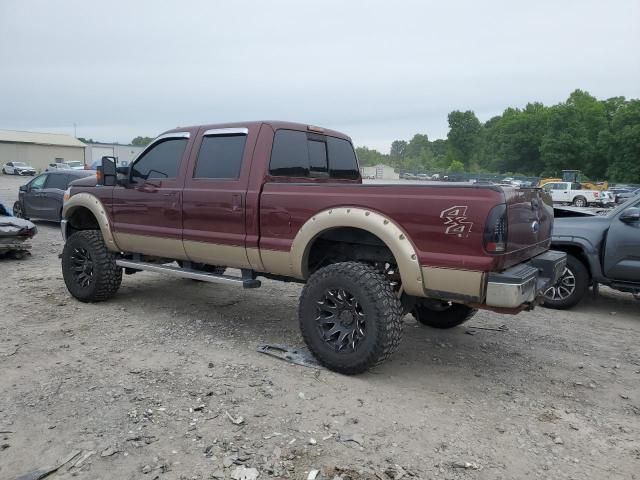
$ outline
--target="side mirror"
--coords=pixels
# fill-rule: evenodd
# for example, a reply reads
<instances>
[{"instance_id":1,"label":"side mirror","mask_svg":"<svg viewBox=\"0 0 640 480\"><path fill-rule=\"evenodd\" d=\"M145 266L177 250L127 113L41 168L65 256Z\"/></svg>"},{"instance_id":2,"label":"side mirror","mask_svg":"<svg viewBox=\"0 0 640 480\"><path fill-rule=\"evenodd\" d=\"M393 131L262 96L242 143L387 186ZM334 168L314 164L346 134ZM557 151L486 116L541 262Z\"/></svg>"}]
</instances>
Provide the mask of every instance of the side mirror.
<instances>
[{"instance_id":1,"label":"side mirror","mask_svg":"<svg viewBox=\"0 0 640 480\"><path fill-rule=\"evenodd\" d=\"M624 210L621 214L619 218L622 222L629 223L635 223L640 222L640 208L635 207L631 207Z\"/></svg>"},{"instance_id":2,"label":"side mirror","mask_svg":"<svg viewBox=\"0 0 640 480\"><path fill-rule=\"evenodd\" d=\"M28 185L24 184L26 185L23 185L19 186L19 191L22 192L27 192L28 190Z\"/></svg>"},{"instance_id":3,"label":"side mirror","mask_svg":"<svg viewBox=\"0 0 640 480\"><path fill-rule=\"evenodd\" d=\"M98 174L99 184L106 186L115 186L117 182L117 171L115 157L102 156L102 161Z\"/></svg>"}]
</instances>

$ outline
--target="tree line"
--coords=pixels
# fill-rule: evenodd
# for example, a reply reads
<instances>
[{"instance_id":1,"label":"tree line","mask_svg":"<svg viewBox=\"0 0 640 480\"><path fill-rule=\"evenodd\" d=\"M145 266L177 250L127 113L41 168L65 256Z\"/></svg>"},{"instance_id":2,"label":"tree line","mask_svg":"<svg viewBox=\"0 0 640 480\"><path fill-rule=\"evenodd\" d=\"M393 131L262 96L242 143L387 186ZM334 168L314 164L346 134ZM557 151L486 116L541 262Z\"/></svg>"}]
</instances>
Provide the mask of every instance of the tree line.
<instances>
[{"instance_id":1,"label":"tree line","mask_svg":"<svg viewBox=\"0 0 640 480\"><path fill-rule=\"evenodd\" d=\"M365 147L357 147L357 154L362 165L386 164L401 170L413 172L458 172L497 173L549 177L558 177L563 169L577 169L592 180L608 180L617 182L640 183L640 100L621 97L598 100L586 91L574 90L566 101L548 107L539 102L529 103L522 109L510 107L501 114L481 123L473 111L453 111L448 114L449 131L446 139L429 140L426 134L418 133L409 140L397 140L392 142L389 155Z\"/></svg>"}]
</instances>

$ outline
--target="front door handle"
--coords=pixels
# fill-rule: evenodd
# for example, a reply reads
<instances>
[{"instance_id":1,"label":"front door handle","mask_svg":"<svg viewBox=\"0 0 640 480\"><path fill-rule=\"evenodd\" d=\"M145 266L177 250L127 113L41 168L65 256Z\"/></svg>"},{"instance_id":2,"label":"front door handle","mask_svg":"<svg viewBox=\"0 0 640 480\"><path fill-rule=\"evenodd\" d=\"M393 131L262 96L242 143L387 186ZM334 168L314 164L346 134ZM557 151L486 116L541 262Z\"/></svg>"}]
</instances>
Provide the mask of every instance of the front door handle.
<instances>
[{"instance_id":1,"label":"front door handle","mask_svg":"<svg viewBox=\"0 0 640 480\"><path fill-rule=\"evenodd\" d=\"M234 212L238 212L242 211L242 196L239 194L232 194L232 211Z\"/></svg>"}]
</instances>

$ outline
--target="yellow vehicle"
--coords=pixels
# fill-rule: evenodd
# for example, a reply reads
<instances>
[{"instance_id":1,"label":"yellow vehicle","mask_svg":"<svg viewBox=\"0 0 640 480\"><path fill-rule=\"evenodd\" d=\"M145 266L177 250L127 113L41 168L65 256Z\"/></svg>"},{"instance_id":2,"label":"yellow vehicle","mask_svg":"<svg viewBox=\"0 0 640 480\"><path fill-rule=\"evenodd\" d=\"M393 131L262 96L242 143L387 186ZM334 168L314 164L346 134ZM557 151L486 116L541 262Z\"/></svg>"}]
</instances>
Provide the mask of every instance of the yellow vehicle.
<instances>
[{"instance_id":1,"label":"yellow vehicle","mask_svg":"<svg viewBox=\"0 0 640 480\"><path fill-rule=\"evenodd\" d=\"M582 181L582 173L578 170L562 170L562 178L546 178L540 180L538 186L541 187L550 182L564 182L579 183L584 189L591 190L606 191L609 186L607 181L599 182Z\"/></svg>"}]
</instances>

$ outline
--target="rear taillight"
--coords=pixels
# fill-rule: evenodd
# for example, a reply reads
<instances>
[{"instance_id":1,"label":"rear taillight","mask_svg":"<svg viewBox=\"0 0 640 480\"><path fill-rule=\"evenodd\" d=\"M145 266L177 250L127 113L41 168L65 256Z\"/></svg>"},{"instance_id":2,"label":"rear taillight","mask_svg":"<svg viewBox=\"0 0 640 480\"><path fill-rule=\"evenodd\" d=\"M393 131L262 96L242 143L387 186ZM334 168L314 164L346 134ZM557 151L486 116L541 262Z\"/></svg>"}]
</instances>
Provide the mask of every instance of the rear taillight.
<instances>
[{"instance_id":1,"label":"rear taillight","mask_svg":"<svg viewBox=\"0 0 640 480\"><path fill-rule=\"evenodd\" d=\"M485 226L483 240L484 238L484 246L486 251L492 253L502 253L506 251L508 233L507 206L504 204L500 204L493 208L489 213Z\"/></svg>"}]
</instances>

